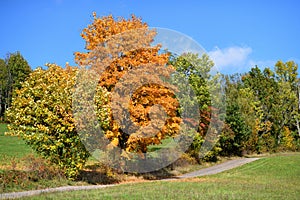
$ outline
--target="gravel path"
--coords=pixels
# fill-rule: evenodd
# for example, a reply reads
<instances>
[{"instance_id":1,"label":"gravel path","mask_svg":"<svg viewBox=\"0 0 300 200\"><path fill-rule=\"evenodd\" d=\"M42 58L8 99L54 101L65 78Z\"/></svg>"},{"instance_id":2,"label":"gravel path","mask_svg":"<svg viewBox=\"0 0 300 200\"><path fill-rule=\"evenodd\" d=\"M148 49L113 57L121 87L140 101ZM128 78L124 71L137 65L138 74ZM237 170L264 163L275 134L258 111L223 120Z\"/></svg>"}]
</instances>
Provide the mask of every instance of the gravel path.
<instances>
[{"instance_id":1,"label":"gravel path","mask_svg":"<svg viewBox=\"0 0 300 200\"><path fill-rule=\"evenodd\" d=\"M242 158L240 159L232 160L210 167L182 175L175 178L167 179L163 179L164 181L171 180L179 179L190 178L201 176L216 174L225 171L245 164L256 160L260 158ZM110 187L114 186L117 184L113 184L109 185L101 185L79 186L68 186L53 188L43 189L39 190L35 190L20 192L6 193L0 194L0 199L14 199L29 196L38 195L46 193L57 192L70 191L81 190L85 190L98 189Z\"/></svg>"},{"instance_id":2,"label":"gravel path","mask_svg":"<svg viewBox=\"0 0 300 200\"><path fill-rule=\"evenodd\" d=\"M178 178L191 178L201 176L203 176L215 174L232 169L250 162L252 162L259 159L260 158L240 158L242 159L231 160L214 166L206 168L196 171L178 176Z\"/></svg>"},{"instance_id":3,"label":"gravel path","mask_svg":"<svg viewBox=\"0 0 300 200\"><path fill-rule=\"evenodd\" d=\"M38 195L46 193L57 192L71 191L80 190L85 190L98 189L115 186L115 184L110 184L112 185L99 185L81 186L66 186L54 188L50 188L38 190L34 190L21 192L16 192L0 194L0 199L14 199L18 198L31 196Z\"/></svg>"}]
</instances>

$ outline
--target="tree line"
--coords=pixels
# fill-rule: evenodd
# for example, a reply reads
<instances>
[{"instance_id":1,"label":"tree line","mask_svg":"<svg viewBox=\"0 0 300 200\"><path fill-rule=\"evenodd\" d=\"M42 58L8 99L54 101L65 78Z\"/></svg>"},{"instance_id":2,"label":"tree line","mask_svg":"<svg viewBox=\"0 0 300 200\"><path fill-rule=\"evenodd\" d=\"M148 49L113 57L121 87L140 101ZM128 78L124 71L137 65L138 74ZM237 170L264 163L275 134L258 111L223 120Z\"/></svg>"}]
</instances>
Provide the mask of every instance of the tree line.
<instances>
[{"instance_id":1,"label":"tree line","mask_svg":"<svg viewBox=\"0 0 300 200\"><path fill-rule=\"evenodd\" d=\"M223 149L227 149L222 153L229 154L240 154L243 152L254 152L258 153L267 152L271 152L283 150L299 150L300 145L299 112L300 107L299 90L298 66L295 62L291 61L286 62L278 61L275 65L273 70L267 67L262 70L256 66L251 69L248 73L231 75L224 76L224 80L226 93L226 123L228 130L221 137L221 143L224 142Z\"/></svg>"}]
</instances>

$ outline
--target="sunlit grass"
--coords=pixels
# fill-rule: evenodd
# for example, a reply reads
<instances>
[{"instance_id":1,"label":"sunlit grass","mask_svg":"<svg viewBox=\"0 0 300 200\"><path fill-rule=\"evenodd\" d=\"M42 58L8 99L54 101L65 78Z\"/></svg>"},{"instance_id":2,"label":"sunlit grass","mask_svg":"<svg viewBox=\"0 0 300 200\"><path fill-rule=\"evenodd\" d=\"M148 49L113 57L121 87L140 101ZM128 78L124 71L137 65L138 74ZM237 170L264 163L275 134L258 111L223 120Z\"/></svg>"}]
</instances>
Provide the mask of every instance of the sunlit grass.
<instances>
[{"instance_id":1,"label":"sunlit grass","mask_svg":"<svg viewBox=\"0 0 300 200\"><path fill-rule=\"evenodd\" d=\"M18 159L30 154L33 153L32 149L28 146L27 146L23 140L18 137L12 136L7 136L3 134L7 131L7 125L5 124L0 124L0 163L8 161L13 158Z\"/></svg>"}]
</instances>

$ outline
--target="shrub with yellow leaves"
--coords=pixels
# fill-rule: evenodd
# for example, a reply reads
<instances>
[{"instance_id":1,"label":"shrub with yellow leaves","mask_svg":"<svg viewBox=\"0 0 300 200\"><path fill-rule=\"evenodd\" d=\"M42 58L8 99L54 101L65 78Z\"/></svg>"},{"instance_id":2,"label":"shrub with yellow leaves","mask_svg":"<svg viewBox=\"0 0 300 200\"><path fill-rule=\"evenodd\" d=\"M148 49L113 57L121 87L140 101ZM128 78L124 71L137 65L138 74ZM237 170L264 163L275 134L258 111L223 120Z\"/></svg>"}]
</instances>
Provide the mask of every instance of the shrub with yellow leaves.
<instances>
[{"instance_id":1,"label":"shrub with yellow leaves","mask_svg":"<svg viewBox=\"0 0 300 200\"><path fill-rule=\"evenodd\" d=\"M32 72L27 80L22 85L21 89L17 90L10 107L6 114L9 125L9 130L8 134L19 136L39 154L43 157L48 159L52 162L56 164L64 170L67 177L72 178L76 177L84 165L89 155L84 146L81 142L75 128L74 119L72 113L72 93L74 88L74 84L76 79L77 69L68 66L64 69L54 64L47 64L49 69L45 70L38 68Z\"/></svg>"}]
</instances>

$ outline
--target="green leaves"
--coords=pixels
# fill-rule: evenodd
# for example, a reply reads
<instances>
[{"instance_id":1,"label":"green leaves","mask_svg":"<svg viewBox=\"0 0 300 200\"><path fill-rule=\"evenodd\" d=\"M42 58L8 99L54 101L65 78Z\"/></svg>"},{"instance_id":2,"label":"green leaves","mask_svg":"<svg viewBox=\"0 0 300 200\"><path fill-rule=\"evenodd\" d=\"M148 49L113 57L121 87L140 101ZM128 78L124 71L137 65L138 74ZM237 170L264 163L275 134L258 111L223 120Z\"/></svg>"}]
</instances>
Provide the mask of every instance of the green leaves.
<instances>
[{"instance_id":1,"label":"green leaves","mask_svg":"<svg viewBox=\"0 0 300 200\"><path fill-rule=\"evenodd\" d=\"M10 106L13 94L14 89L19 89L21 86L21 82L23 82L28 76L31 71L31 69L27 62L20 53L21 52L15 52L17 53L9 54L6 60L4 60L0 59L0 116L1 118L4 114L5 110Z\"/></svg>"},{"instance_id":2,"label":"green leaves","mask_svg":"<svg viewBox=\"0 0 300 200\"><path fill-rule=\"evenodd\" d=\"M226 122L229 124L231 129L235 132L236 136L241 135L242 131L241 127L245 127L246 135L242 144L244 150L261 152L268 151L275 151L282 148L292 149L293 144L295 145L297 139L296 134L291 134L296 132L300 133L299 118L299 85L297 75L298 65L291 61L286 62L278 61L275 66L275 72L269 68L265 68L262 72L257 66L251 69L250 72L240 76L241 81L234 82L228 78L226 84L228 101Z\"/></svg>"}]
</instances>

